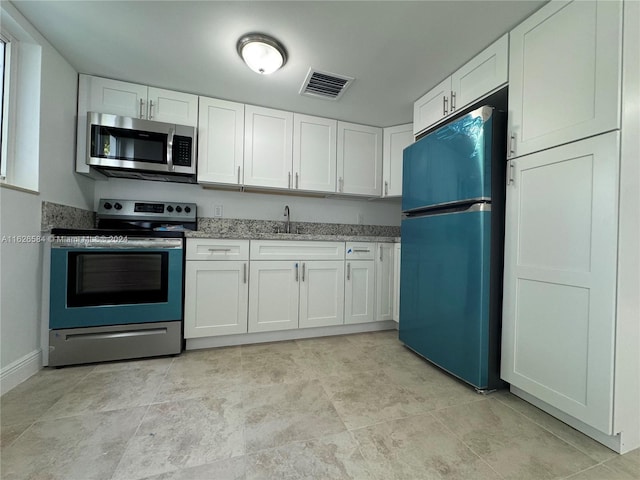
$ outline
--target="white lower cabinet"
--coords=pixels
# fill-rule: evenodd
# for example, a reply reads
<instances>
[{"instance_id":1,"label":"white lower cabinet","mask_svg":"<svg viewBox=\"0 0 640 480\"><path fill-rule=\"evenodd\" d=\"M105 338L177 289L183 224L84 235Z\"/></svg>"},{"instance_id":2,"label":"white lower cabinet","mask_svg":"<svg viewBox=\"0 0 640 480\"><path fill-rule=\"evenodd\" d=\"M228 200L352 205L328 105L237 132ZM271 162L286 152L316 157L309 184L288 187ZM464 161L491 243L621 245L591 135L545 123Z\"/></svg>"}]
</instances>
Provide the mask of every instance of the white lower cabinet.
<instances>
[{"instance_id":1,"label":"white lower cabinet","mask_svg":"<svg viewBox=\"0 0 640 480\"><path fill-rule=\"evenodd\" d=\"M401 244L397 242L394 246L394 265L393 272L394 270L393 279L394 288L393 297L393 320L399 323L400 315L400 276L401 254Z\"/></svg>"},{"instance_id":2,"label":"white lower cabinet","mask_svg":"<svg viewBox=\"0 0 640 480\"><path fill-rule=\"evenodd\" d=\"M252 261L250 265L250 273L251 283L249 293L249 311L248 332L254 332L293 329L298 328L299 288L299 263L295 261Z\"/></svg>"},{"instance_id":3,"label":"white lower cabinet","mask_svg":"<svg viewBox=\"0 0 640 480\"><path fill-rule=\"evenodd\" d=\"M249 293L249 332L257 332L337 325L343 323L344 316L344 242L288 241L265 240L251 242L250 256L251 260L250 274L251 282Z\"/></svg>"},{"instance_id":4,"label":"white lower cabinet","mask_svg":"<svg viewBox=\"0 0 640 480\"><path fill-rule=\"evenodd\" d=\"M376 243L352 243L348 242L346 246L345 263L345 324L349 324L371 322L375 320L375 261Z\"/></svg>"},{"instance_id":5,"label":"white lower cabinet","mask_svg":"<svg viewBox=\"0 0 640 480\"><path fill-rule=\"evenodd\" d=\"M376 302L376 309L375 320L393 320L393 309L394 287L393 279L394 269L394 243L378 243L376 246L376 278L375 282L376 290L375 296Z\"/></svg>"},{"instance_id":6,"label":"white lower cabinet","mask_svg":"<svg viewBox=\"0 0 640 480\"><path fill-rule=\"evenodd\" d=\"M187 239L187 258L185 269L185 303L184 320L185 338L194 338L243 333L247 333L248 279L248 241L226 241L206 239ZM204 260L193 260L189 258L209 258ZM237 256L244 259L236 260Z\"/></svg>"},{"instance_id":7,"label":"white lower cabinet","mask_svg":"<svg viewBox=\"0 0 640 480\"><path fill-rule=\"evenodd\" d=\"M344 260L337 261L304 261L301 266L300 287L299 328L339 325L344 323Z\"/></svg>"},{"instance_id":8,"label":"white lower cabinet","mask_svg":"<svg viewBox=\"0 0 640 480\"><path fill-rule=\"evenodd\" d=\"M510 181L507 189L501 377L512 385L607 435L614 434L613 418L616 311L616 271L617 249L619 133L613 132L515 159L510 162Z\"/></svg>"}]
</instances>

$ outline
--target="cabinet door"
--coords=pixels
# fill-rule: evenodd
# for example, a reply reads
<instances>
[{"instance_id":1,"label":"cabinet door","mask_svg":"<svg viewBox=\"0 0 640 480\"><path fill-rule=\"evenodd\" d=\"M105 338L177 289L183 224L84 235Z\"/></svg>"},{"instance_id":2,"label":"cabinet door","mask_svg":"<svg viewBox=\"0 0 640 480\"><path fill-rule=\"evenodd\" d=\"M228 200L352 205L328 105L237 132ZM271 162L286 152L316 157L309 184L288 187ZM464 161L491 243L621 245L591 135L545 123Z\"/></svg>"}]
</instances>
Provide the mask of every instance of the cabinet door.
<instances>
[{"instance_id":1,"label":"cabinet door","mask_svg":"<svg viewBox=\"0 0 640 480\"><path fill-rule=\"evenodd\" d=\"M400 274L401 252L401 243L396 243L394 247L394 269L393 281L394 285L393 302L393 320L399 323L400 315Z\"/></svg>"},{"instance_id":2,"label":"cabinet door","mask_svg":"<svg viewBox=\"0 0 640 480\"><path fill-rule=\"evenodd\" d=\"M415 135L426 129L440 120L448 114L450 110L449 105L449 99L451 91L451 77L449 76L439 84L420 98L414 104L413 127L413 131Z\"/></svg>"},{"instance_id":3,"label":"cabinet door","mask_svg":"<svg viewBox=\"0 0 640 480\"><path fill-rule=\"evenodd\" d=\"M197 126L198 122L198 97L195 95L152 87L148 88L148 119L162 122L173 123L181 125Z\"/></svg>"},{"instance_id":4,"label":"cabinet door","mask_svg":"<svg viewBox=\"0 0 640 480\"><path fill-rule=\"evenodd\" d=\"M604 433L612 434L613 364L616 283L618 170L618 133L614 132L510 161L511 183L507 189L501 377L506 381Z\"/></svg>"},{"instance_id":5,"label":"cabinet door","mask_svg":"<svg viewBox=\"0 0 640 480\"><path fill-rule=\"evenodd\" d=\"M382 196L387 197L402 196L402 191L403 150L414 142L413 129L413 124L407 124L383 129L383 187Z\"/></svg>"},{"instance_id":6,"label":"cabinet door","mask_svg":"<svg viewBox=\"0 0 640 480\"><path fill-rule=\"evenodd\" d=\"M345 261L303 261L301 266L300 279L300 297L299 328L339 325L344 323L344 273Z\"/></svg>"},{"instance_id":7,"label":"cabinet door","mask_svg":"<svg viewBox=\"0 0 640 480\"><path fill-rule=\"evenodd\" d=\"M293 119L294 124L293 147L293 169L294 175L292 188L303 190L335 193L336 189L336 149L337 121L329 119L298 114L294 114Z\"/></svg>"},{"instance_id":8,"label":"cabinet door","mask_svg":"<svg viewBox=\"0 0 640 480\"><path fill-rule=\"evenodd\" d=\"M506 34L491 45L454 73L451 78L452 86L452 92L450 102L450 108L451 112L469 105L499 87L507 83L508 79L508 34Z\"/></svg>"},{"instance_id":9,"label":"cabinet door","mask_svg":"<svg viewBox=\"0 0 640 480\"><path fill-rule=\"evenodd\" d=\"M338 122L338 148L337 155L338 191L342 193L381 196L382 159L382 128L373 127L343 122Z\"/></svg>"},{"instance_id":10,"label":"cabinet door","mask_svg":"<svg viewBox=\"0 0 640 480\"><path fill-rule=\"evenodd\" d=\"M185 318L184 322L185 338L192 338L243 333L247 333L248 282L248 262L228 261L187 261L185 269Z\"/></svg>"},{"instance_id":11,"label":"cabinet door","mask_svg":"<svg viewBox=\"0 0 640 480\"><path fill-rule=\"evenodd\" d=\"M358 260L356 261L346 261L346 268L345 295L345 324L361 323L374 321L374 310L375 304L374 300L375 290L375 260Z\"/></svg>"},{"instance_id":12,"label":"cabinet door","mask_svg":"<svg viewBox=\"0 0 640 480\"><path fill-rule=\"evenodd\" d=\"M243 164L244 130L244 105L237 103L210 98L200 97L199 102L198 160L198 167L197 174L199 183L217 183L241 185L242 181L241 177Z\"/></svg>"},{"instance_id":13,"label":"cabinet door","mask_svg":"<svg viewBox=\"0 0 640 480\"><path fill-rule=\"evenodd\" d=\"M509 132L512 137L510 157L523 155L619 128L620 108L621 24L621 1L573 1L569 2L550 2L513 30L510 39L509 94Z\"/></svg>"},{"instance_id":14,"label":"cabinet door","mask_svg":"<svg viewBox=\"0 0 640 480\"><path fill-rule=\"evenodd\" d=\"M244 181L245 185L280 188L291 188L292 182L292 161L293 113L247 105L245 105L245 168Z\"/></svg>"},{"instance_id":15,"label":"cabinet door","mask_svg":"<svg viewBox=\"0 0 640 480\"><path fill-rule=\"evenodd\" d=\"M299 262L293 261L251 261L250 266L249 314L249 332L256 332L293 329L298 328L299 280Z\"/></svg>"},{"instance_id":16,"label":"cabinet door","mask_svg":"<svg viewBox=\"0 0 640 480\"><path fill-rule=\"evenodd\" d=\"M394 285L393 281L394 267L394 244L390 243L378 243L377 247L376 272L376 279L375 283L376 289L376 320L389 320L393 319L393 307Z\"/></svg>"},{"instance_id":17,"label":"cabinet door","mask_svg":"<svg viewBox=\"0 0 640 480\"><path fill-rule=\"evenodd\" d=\"M147 104L147 86L98 77L81 75L81 82L83 77L89 82L87 111L97 112L139 118L146 118Z\"/></svg>"}]
</instances>

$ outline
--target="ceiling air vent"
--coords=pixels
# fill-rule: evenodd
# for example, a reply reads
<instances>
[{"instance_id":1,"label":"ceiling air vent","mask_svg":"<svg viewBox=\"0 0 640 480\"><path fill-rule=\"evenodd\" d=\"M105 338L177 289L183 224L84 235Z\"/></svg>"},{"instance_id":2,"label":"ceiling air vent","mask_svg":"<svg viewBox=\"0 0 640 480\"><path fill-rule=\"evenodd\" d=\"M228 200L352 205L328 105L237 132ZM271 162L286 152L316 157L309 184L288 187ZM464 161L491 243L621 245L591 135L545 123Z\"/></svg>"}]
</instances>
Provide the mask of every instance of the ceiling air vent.
<instances>
[{"instance_id":1,"label":"ceiling air vent","mask_svg":"<svg viewBox=\"0 0 640 480\"><path fill-rule=\"evenodd\" d=\"M349 85L353 82L354 78L327 72L324 72L310 68L301 88L299 93L303 95L332 100L338 100L342 95Z\"/></svg>"}]
</instances>

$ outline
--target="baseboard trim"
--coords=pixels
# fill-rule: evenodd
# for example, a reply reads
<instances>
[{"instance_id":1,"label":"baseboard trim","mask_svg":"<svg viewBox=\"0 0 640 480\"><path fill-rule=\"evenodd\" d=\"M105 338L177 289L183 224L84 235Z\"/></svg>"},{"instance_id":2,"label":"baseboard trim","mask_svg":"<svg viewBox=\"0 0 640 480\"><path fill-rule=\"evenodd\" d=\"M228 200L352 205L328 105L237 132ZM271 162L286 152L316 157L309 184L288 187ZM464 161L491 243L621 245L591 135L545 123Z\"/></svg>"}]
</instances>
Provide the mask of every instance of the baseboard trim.
<instances>
[{"instance_id":1,"label":"baseboard trim","mask_svg":"<svg viewBox=\"0 0 640 480\"><path fill-rule=\"evenodd\" d=\"M3 395L8 392L27 379L36 373L41 369L41 350L39 349L33 351L3 368L0 373L0 395Z\"/></svg>"},{"instance_id":2,"label":"baseboard trim","mask_svg":"<svg viewBox=\"0 0 640 480\"><path fill-rule=\"evenodd\" d=\"M229 346L299 339L328 336L377 331L388 330L397 330L398 324L392 320L378 322L310 328L265 332L260 332L220 336L214 337L192 338L186 340L186 350L191 350Z\"/></svg>"},{"instance_id":3,"label":"baseboard trim","mask_svg":"<svg viewBox=\"0 0 640 480\"><path fill-rule=\"evenodd\" d=\"M558 419L602 444L618 453L626 453L628 450L624 445L620 434L614 435L608 435L563 412L557 408L512 385L510 387L510 392Z\"/></svg>"}]
</instances>

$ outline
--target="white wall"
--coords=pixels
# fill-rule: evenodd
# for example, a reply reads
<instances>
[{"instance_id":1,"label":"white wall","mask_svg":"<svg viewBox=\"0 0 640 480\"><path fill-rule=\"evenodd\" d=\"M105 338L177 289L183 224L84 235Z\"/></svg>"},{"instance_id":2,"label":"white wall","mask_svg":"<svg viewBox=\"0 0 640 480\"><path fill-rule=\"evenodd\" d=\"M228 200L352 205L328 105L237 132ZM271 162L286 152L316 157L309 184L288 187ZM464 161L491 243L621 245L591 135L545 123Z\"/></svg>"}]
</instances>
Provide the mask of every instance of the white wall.
<instances>
[{"instance_id":1,"label":"white wall","mask_svg":"<svg viewBox=\"0 0 640 480\"><path fill-rule=\"evenodd\" d=\"M198 185L191 185L120 179L110 179L106 181L97 181L95 185L95 204L96 208L100 198L118 198L138 200L167 201L185 201L198 203L198 217L214 217L214 205L223 205L223 218L232 218L266 220L283 220L284 205L290 206L291 221L358 224L358 214L362 214L362 223L369 225L385 225L400 226L401 205L399 200L370 200L358 198L326 198L304 197L290 195L255 193L206 189Z\"/></svg>"},{"instance_id":2,"label":"white wall","mask_svg":"<svg viewBox=\"0 0 640 480\"><path fill-rule=\"evenodd\" d=\"M40 107L39 168L39 194L22 192L4 187L0 188L0 235L9 237L23 235L34 235L40 233L41 202L46 200L82 208L92 209L94 192L93 182L74 173L75 137L75 118L77 87L77 73L59 53L7 2L3 2L2 7L42 48ZM0 366L3 376L15 363L39 350L40 316L42 312L42 243L11 243L6 241L0 244ZM20 159L20 151L16 151L16 158Z\"/></svg>"}]
</instances>

